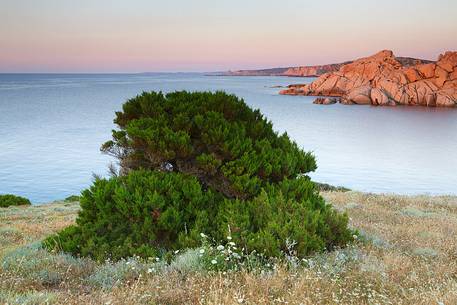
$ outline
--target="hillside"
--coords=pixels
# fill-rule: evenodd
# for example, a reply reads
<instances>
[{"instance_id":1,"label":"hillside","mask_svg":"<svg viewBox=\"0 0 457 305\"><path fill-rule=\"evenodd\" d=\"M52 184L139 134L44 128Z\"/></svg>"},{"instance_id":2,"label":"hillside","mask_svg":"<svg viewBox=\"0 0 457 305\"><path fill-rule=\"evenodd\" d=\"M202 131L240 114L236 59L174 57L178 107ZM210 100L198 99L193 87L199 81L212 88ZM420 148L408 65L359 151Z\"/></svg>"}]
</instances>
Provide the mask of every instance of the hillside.
<instances>
[{"instance_id":1,"label":"hillside","mask_svg":"<svg viewBox=\"0 0 457 305\"><path fill-rule=\"evenodd\" d=\"M337 71L344 65L352 63L354 61L346 61L348 62L330 64L322 65L300 66L283 68L275 68L255 70L241 70L221 72L215 73L210 75L227 76L279 76L302 77L317 77L329 72L333 72ZM421 59L412 58L408 57L397 57L397 60L404 66L410 66L414 65L421 64L433 63L433 61Z\"/></svg>"},{"instance_id":2,"label":"hillside","mask_svg":"<svg viewBox=\"0 0 457 305\"><path fill-rule=\"evenodd\" d=\"M100 265L88 259L80 259L61 254L51 254L38 248L37 241L74 222L79 206L77 202L69 203L58 202L39 206L0 208L0 304L286 304L457 304L457 265L456 261L457 197L445 196L436 197L416 196L375 195L356 192L324 192L323 196L338 209L349 213L351 225L360 231L361 237L356 244L335 252L310 257L299 266L279 264L269 273L248 273L243 271L224 273L209 273L193 269L195 261L191 253L179 255L175 262L164 269L162 262L144 262L134 259L115 263L107 262Z\"/></svg>"}]
</instances>

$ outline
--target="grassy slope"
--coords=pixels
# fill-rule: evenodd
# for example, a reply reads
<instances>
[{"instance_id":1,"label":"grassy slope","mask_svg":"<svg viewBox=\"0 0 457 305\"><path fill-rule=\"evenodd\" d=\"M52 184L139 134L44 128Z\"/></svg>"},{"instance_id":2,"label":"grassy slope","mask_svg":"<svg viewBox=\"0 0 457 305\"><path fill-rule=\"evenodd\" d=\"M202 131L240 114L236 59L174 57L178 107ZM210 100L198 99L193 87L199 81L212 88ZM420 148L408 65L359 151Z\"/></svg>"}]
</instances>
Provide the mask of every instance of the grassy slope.
<instances>
[{"instance_id":1,"label":"grassy slope","mask_svg":"<svg viewBox=\"0 0 457 305\"><path fill-rule=\"evenodd\" d=\"M280 267L275 273L264 275L240 272L228 274L213 274L186 272L181 270L172 270L166 274L145 274L140 277L134 275L121 277L116 287L103 289L99 279L113 280L115 265L101 267L88 260L78 260L64 256L54 256L38 251L33 258L25 261L18 255L13 267L5 265L5 258L12 253L21 253L20 246L32 243L74 222L78 208L78 203L66 204L62 203L28 207L13 207L0 210L0 265L0 299L0 303L26 303L105 304L227 304L335 304L457 304L457 197L409 197L365 194L356 192L323 192L324 197L338 209L348 211L352 226L359 229L369 242L360 242L346 249L310 258L310 268L289 270ZM90 282L84 279L98 271L95 281ZM44 268L47 272L33 273L33 268Z\"/></svg>"}]
</instances>

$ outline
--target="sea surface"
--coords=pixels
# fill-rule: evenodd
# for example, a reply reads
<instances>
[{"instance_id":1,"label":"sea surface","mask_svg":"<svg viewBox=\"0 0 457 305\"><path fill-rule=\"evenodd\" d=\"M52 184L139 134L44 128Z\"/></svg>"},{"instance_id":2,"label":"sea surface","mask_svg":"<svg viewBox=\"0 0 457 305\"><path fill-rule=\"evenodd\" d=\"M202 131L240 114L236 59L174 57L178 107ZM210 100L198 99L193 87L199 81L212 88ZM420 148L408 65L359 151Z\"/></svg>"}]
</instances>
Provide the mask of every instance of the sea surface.
<instances>
[{"instance_id":1,"label":"sea surface","mask_svg":"<svg viewBox=\"0 0 457 305\"><path fill-rule=\"evenodd\" d=\"M250 106L260 109L280 133L285 132L305 150L314 152L318 163L318 170L310 175L316 181L345 186L355 190L378 193L421 194L457 194L457 109L448 109L413 107L385 107L330 105L313 105L313 97L280 96L274 86L310 82L310 78L264 77L221 77L179 73L160 74L64 74L0 74L0 193L12 193L30 198L33 203L42 203L60 199L79 192L91 184L94 174L108 176L107 166L114 160L99 151L101 144L110 139L113 126L114 112L120 110L124 101L144 91L157 90L167 92L177 90L221 90L241 96Z\"/></svg>"}]
</instances>

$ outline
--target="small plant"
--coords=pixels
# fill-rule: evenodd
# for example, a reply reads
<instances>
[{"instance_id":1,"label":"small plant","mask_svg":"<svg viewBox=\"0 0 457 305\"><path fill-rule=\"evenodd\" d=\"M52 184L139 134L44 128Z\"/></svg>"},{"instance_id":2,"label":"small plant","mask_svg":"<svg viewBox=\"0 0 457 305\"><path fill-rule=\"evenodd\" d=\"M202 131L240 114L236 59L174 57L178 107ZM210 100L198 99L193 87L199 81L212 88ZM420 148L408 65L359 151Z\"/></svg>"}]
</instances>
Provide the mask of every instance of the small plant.
<instances>
[{"instance_id":1,"label":"small plant","mask_svg":"<svg viewBox=\"0 0 457 305\"><path fill-rule=\"evenodd\" d=\"M87 282L93 286L100 288L106 289L110 289L114 287L127 281L132 281L137 279L141 274L145 274L148 270L146 266L142 263L140 259L135 257L127 259L123 259L116 262L107 261L101 265L97 266L96 270L87 278Z\"/></svg>"},{"instance_id":2,"label":"small plant","mask_svg":"<svg viewBox=\"0 0 457 305\"><path fill-rule=\"evenodd\" d=\"M321 253L314 256L306 259L302 259L301 263L307 268L314 270L318 272L330 275L334 277L345 272L349 268L353 265L358 263L364 259L363 255L360 250L356 247L351 245L343 249L339 249L334 251L330 253Z\"/></svg>"},{"instance_id":3,"label":"small plant","mask_svg":"<svg viewBox=\"0 0 457 305\"><path fill-rule=\"evenodd\" d=\"M65 202L69 203L70 202L76 202L80 200L80 196L76 195L72 195L70 196L65 198L64 201Z\"/></svg>"},{"instance_id":4,"label":"small plant","mask_svg":"<svg viewBox=\"0 0 457 305\"><path fill-rule=\"evenodd\" d=\"M402 210L401 209L401 214L402 214L409 217L426 217L433 216L433 213L430 213L426 211L423 211L419 209L412 207L407 207Z\"/></svg>"},{"instance_id":5,"label":"small plant","mask_svg":"<svg viewBox=\"0 0 457 305\"><path fill-rule=\"evenodd\" d=\"M48 292L37 292L15 293L5 293L0 290L0 304L15 305L29 305L56 304L58 303L56 294Z\"/></svg>"},{"instance_id":6,"label":"small plant","mask_svg":"<svg viewBox=\"0 0 457 305\"><path fill-rule=\"evenodd\" d=\"M8 245L23 239L24 236L21 231L16 228L12 227L0 227L0 245L4 247Z\"/></svg>"},{"instance_id":7,"label":"small plant","mask_svg":"<svg viewBox=\"0 0 457 305\"><path fill-rule=\"evenodd\" d=\"M335 186L325 183L314 182L320 191L326 191L343 192L347 192L351 191L351 189L341 186Z\"/></svg>"},{"instance_id":8,"label":"small plant","mask_svg":"<svg viewBox=\"0 0 457 305\"><path fill-rule=\"evenodd\" d=\"M10 194L6 194L4 195L0 195L0 207L18 206L25 205L31 205L31 202L26 198Z\"/></svg>"},{"instance_id":9,"label":"small plant","mask_svg":"<svg viewBox=\"0 0 457 305\"><path fill-rule=\"evenodd\" d=\"M168 271L174 271L185 274L193 272L199 272L205 270L205 266L204 266L201 253L201 249L197 248L195 249L188 249L182 252L177 254L175 258L171 262L167 268ZM155 268L149 271L157 271L157 267L153 267Z\"/></svg>"},{"instance_id":10,"label":"small plant","mask_svg":"<svg viewBox=\"0 0 457 305\"><path fill-rule=\"evenodd\" d=\"M211 240L209 237L202 233L202 245L198 250L198 254L200 258L200 263L203 267L204 270L211 271L225 272L228 271L237 271L244 270L250 272L255 271L270 270L273 268L275 259L271 257L269 258L262 254L254 251L248 253L246 249L239 247L233 240L232 236L227 236L225 243L216 242L215 240Z\"/></svg>"},{"instance_id":11,"label":"small plant","mask_svg":"<svg viewBox=\"0 0 457 305\"><path fill-rule=\"evenodd\" d=\"M68 254L61 253L57 254L51 253L41 248L40 243L36 243L21 247L5 255L0 262L0 267L2 271L18 275L34 283L44 286L53 287L65 280L80 276L92 270L93 264L87 259L76 258Z\"/></svg>"},{"instance_id":12,"label":"small plant","mask_svg":"<svg viewBox=\"0 0 457 305\"><path fill-rule=\"evenodd\" d=\"M438 251L435 250L431 248L417 248L413 250L413 254L418 256L427 257L431 258L436 257L439 255Z\"/></svg>"}]
</instances>

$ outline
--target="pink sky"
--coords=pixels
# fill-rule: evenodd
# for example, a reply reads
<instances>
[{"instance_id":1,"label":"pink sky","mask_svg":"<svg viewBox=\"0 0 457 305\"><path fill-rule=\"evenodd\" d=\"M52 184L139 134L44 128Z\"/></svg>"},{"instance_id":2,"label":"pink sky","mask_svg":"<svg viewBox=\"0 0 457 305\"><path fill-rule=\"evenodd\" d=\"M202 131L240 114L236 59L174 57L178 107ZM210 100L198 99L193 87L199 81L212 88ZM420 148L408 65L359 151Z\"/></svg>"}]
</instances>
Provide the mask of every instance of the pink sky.
<instances>
[{"instance_id":1,"label":"pink sky","mask_svg":"<svg viewBox=\"0 0 457 305\"><path fill-rule=\"evenodd\" d=\"M457 50L457 1L447 0L428 1L424 0L411 1L405 0L366 1L358 0L336 1L318 1L290 0L286 1L250 0L212 1L206 0L182 1L135 0L131 1L85 0L3 0L0 5L0 72L133 72L156 71L217 71L221 70L333 63L369 55L383 49L392 49L396 55L433 59L446 50Z\"/></svg>"}]
</instances>

